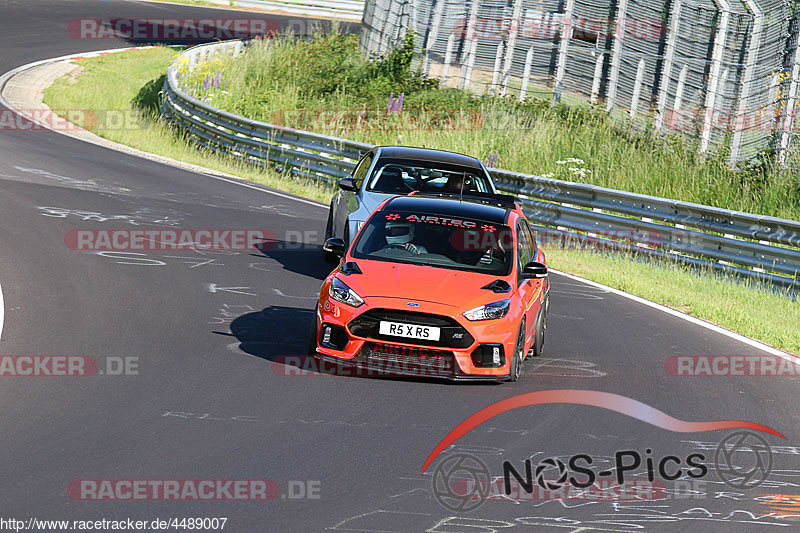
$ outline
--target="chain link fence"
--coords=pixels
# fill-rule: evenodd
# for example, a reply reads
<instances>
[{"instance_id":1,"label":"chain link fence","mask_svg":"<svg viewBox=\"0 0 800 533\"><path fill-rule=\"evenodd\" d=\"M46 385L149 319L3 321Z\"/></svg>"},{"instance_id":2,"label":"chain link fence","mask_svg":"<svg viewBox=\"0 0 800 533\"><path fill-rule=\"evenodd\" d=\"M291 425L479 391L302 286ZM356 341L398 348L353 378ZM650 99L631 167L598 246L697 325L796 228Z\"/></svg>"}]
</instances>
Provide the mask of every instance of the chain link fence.
<instances>
[{"instance_id":1,"label":"chain link fence","mask_svg":"<svg viewBox=\"0 0 800 533\"><path fill-rule=\"evenodd\" d=\"M366 0L360 45L367 55L383 55L401 44L406 31L415 31L416 58L420 69L446 86L472 90L479 93L520 97L538 96L569 103L600 105L615 116L625 114L636 127L683 135L698 151L721 153L732 167L757 159L762 152L774 153L782 165L799 168L800 140L795 132L800 71L798 35L800 28L800 1L777 0L555 0Z\"/></svg>"}]
</instances>

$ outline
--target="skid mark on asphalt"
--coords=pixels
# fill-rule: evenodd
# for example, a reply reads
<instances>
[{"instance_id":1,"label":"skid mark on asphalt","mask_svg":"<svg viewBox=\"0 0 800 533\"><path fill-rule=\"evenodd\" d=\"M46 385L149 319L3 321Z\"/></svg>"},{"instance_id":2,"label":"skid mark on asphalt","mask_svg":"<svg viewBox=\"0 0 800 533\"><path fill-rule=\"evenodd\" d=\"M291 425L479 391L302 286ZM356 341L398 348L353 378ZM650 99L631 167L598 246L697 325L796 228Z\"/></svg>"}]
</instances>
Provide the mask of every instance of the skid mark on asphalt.
<instances>
[{"instance_id":1,"label":"skid mark on asphalt","mask_svg":"<svg viewBox=\"0 0 800 533\"><path fill-rule=\"evenodd\" d=\"M286 298L295 299L300 299L317 300L319 296L303 296L289 295L285 294L281 291L279 289L273 288L272 290L279 296Z\"/></svg>"},{"instance_id":2,"label":"skid mark on asphalt","mask_svg":"<svg viewBox=\"0 0 800 533\"><path fill-rule=\"evenodd\" d=\"M564 298L578 299L593 300L603 300L604 298L595 294L584 293L573 291L566 291L558 290L554 288L553 290L553 294Z\"/></svg>"},{"instance_id":3,"label":"skid mark on asphalt","mask_svg":"<svg viewBox=\"0 0 800 533\"><path fill-rule=\"evenodd\" d=\"M206 286L207 290L212 293L223 292L227 292L251 296L257 296L256 294L244 291L250 290L250 287L222 287L217 285L213 283L207 283Z\"/></svg>"},{"instance_id":4,"label":"skid mark on asphalt","mask_svg":"<svg viewBox=\"0 0 800 533\"><path fill-rule=\"evenodd\" d=\"M539 357L526 361L526 374L536 374L536 376L570 377L575 378L597 378L606 376L607 373L593 368L597 365L591 362L585 361L556 358L550 358ZM528 371L527 364L531 364L530 371Z\"/></svg>"},{"instance_id":5,"label":"skid mark on asphalt","mask_svg":"<svg viewBox=\"0 0 800 533\"><path fill-rule=\"evenodd\" d=\"M600 294L605 294L610 291L603 289L571 282L551 281L551 289L554 295L567 298L575 299L602 300L605 298Z\"/></svg>"},{"instance_id":6,"label":"skid mark on asphalt","mask_svg":"<svg viewBox=\"0 0 800 533\"><path fill-rule=\"evenodd\" d=\"M84 221L100 222L115 221L121 221L126 222L131 225L176 226L181 222L181 217L172 216L163 214L157 215L147 208L142 208L138 209L132 213L115 215L110 215L92 211L77 210L59 207L49 206L37 206L37 209L43 211L42 216L54 218L66 218L70 216L74 216L80 218Z\"/></svg>"},{"instance_id":7,"label":"skid mark on asphalt","mask_svg":"<svg viewBox=\"0 0 800 533\"><path fill-rule=\"evenodd\" d=\"M575 316L569 315L564 315L555 313L551 313L549 316L552 318L561 318L579 320L583 320L586 318L582 317Z\"/></svg>"},{"instance_id":8,"label":"skid mark on asphalt","mask_svg":"<svg viewBox=\"0 0 800 533\"><path fill-rule=\"evenodd\" d=\"M159 260L147 258L145 253L129 252L90 251L85 253L113 259L120 259L115 264L146 266L163 266L167 264Z\"/></svg>"},{"instance_id":9,"label":"skid mark on asphalt","mask_svg":"<svg viewBox=\"0 0 800 533\"><path fill-rule=\"evenodd\" d=\"M249 206L249 208L260 211L264 211L269 213L291 218L305 218L302 214L298 213L297 210L285 205L278 204L274 205Z\"/></svg>"},{"instance_id":10,"label":"skid mark on asphalt","mask_svg":"<svg viewBox=\"0 0 800 533\"><path fill-rule=\"evenodd\" d=\"M54 181L60 184L80 190L113 193L130 193L131 189L115 186L105 185L94 179L83 180L67 176L52 173L48 171L40 169L18 166L12 167L23 173L35 175L50 181Z\"/></svg>"}]
</instances>

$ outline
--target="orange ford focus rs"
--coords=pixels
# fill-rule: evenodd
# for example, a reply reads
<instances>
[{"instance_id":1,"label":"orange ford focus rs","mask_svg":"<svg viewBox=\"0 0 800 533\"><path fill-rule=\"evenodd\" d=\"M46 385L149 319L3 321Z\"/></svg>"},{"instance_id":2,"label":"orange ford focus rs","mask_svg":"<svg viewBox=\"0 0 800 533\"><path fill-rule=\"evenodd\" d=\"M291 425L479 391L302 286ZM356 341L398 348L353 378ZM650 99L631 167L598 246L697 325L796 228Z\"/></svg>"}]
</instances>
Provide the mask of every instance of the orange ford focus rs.
<instances>
[{"instance_id":1,"label":"orange ford focus rs","mask_svg":"<svg viewBox=\"0 0 800 533\"><path fill-rule=\"evenodd\" d=\"M326 240L325 251L342 257L338 266L324 281L316 308L316 320L309 335L309 351L324 364L371 370L380 375L414 375L460 379L519 380L523 359L542 352L549 312L549 283L544 253L538 248L529 224L512 196L477 194L473 196L451 194L398 196L384 201L363 225L347 251L343 240L334 238Z\"/></svg>"}]
</instances>

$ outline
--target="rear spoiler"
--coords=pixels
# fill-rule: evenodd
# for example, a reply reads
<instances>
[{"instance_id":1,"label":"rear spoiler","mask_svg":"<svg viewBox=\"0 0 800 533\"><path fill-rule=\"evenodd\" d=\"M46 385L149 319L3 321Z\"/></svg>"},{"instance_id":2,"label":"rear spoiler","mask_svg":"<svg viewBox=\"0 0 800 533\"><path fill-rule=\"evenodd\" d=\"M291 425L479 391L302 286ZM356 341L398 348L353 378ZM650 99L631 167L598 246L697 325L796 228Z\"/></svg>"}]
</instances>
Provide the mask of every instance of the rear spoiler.
<instances>
[{"instance_id":1,"label":"rear spoiler","mask_svg":"<svg viewBox=\"0 0 800 533\"><path fill-rule=\"evenodd\" d=\"M452 199L478 201L513 209L519 209L516 197L509 195L479 192L475 191L461 192L427 192L413 191L407 196L417 196L437 198L447 198Z\"/></svg>"}]
</instances>

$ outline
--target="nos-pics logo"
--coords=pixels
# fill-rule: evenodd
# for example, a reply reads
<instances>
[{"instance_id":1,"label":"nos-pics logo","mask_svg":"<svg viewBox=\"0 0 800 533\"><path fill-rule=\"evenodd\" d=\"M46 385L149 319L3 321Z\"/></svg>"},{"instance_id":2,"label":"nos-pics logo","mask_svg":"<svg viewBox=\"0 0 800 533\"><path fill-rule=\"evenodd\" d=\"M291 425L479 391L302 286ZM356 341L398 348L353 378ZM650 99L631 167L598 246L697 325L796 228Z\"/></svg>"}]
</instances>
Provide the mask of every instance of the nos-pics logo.
<instances>
[{"instance_id":1,"label":"nos-pics logo","mask_svg":"<svg viewBox=\"0 0 800 533\"><path fill-rule=\"evenodd\" d=\"M448 456L439 462L433 473L432 482L432 491L439 504L451 511L465 513L476 509L485 503L496 484L488 466L480 459L470 454L461 453ZM768 443L762 436L750 431L738 431L725 437L718 445L714 454L714 467L721 481L731 487L741 490L754 489L768 479L773 467L772 451ZM532 482L550 491L556 491L570 483L570 468L558 458L549 458L541 461L531 472L533 476ZM704 465L694 464L702 474L690 477L702 477L709 471ZM511 487L508 471L505 467L502 485ZM703 454L691 454L701 461L706 459ZM586 468L580 468L580 474L586 474ZM593 474L591 478L593 484L596 478ZM588 457L585 453L579 455L584 458ZM627 470L634 465L625 465ZM636 466L643 464L636 460ZM525 487L524 491L533 492Z\"/></svg>"}]
</instances>

